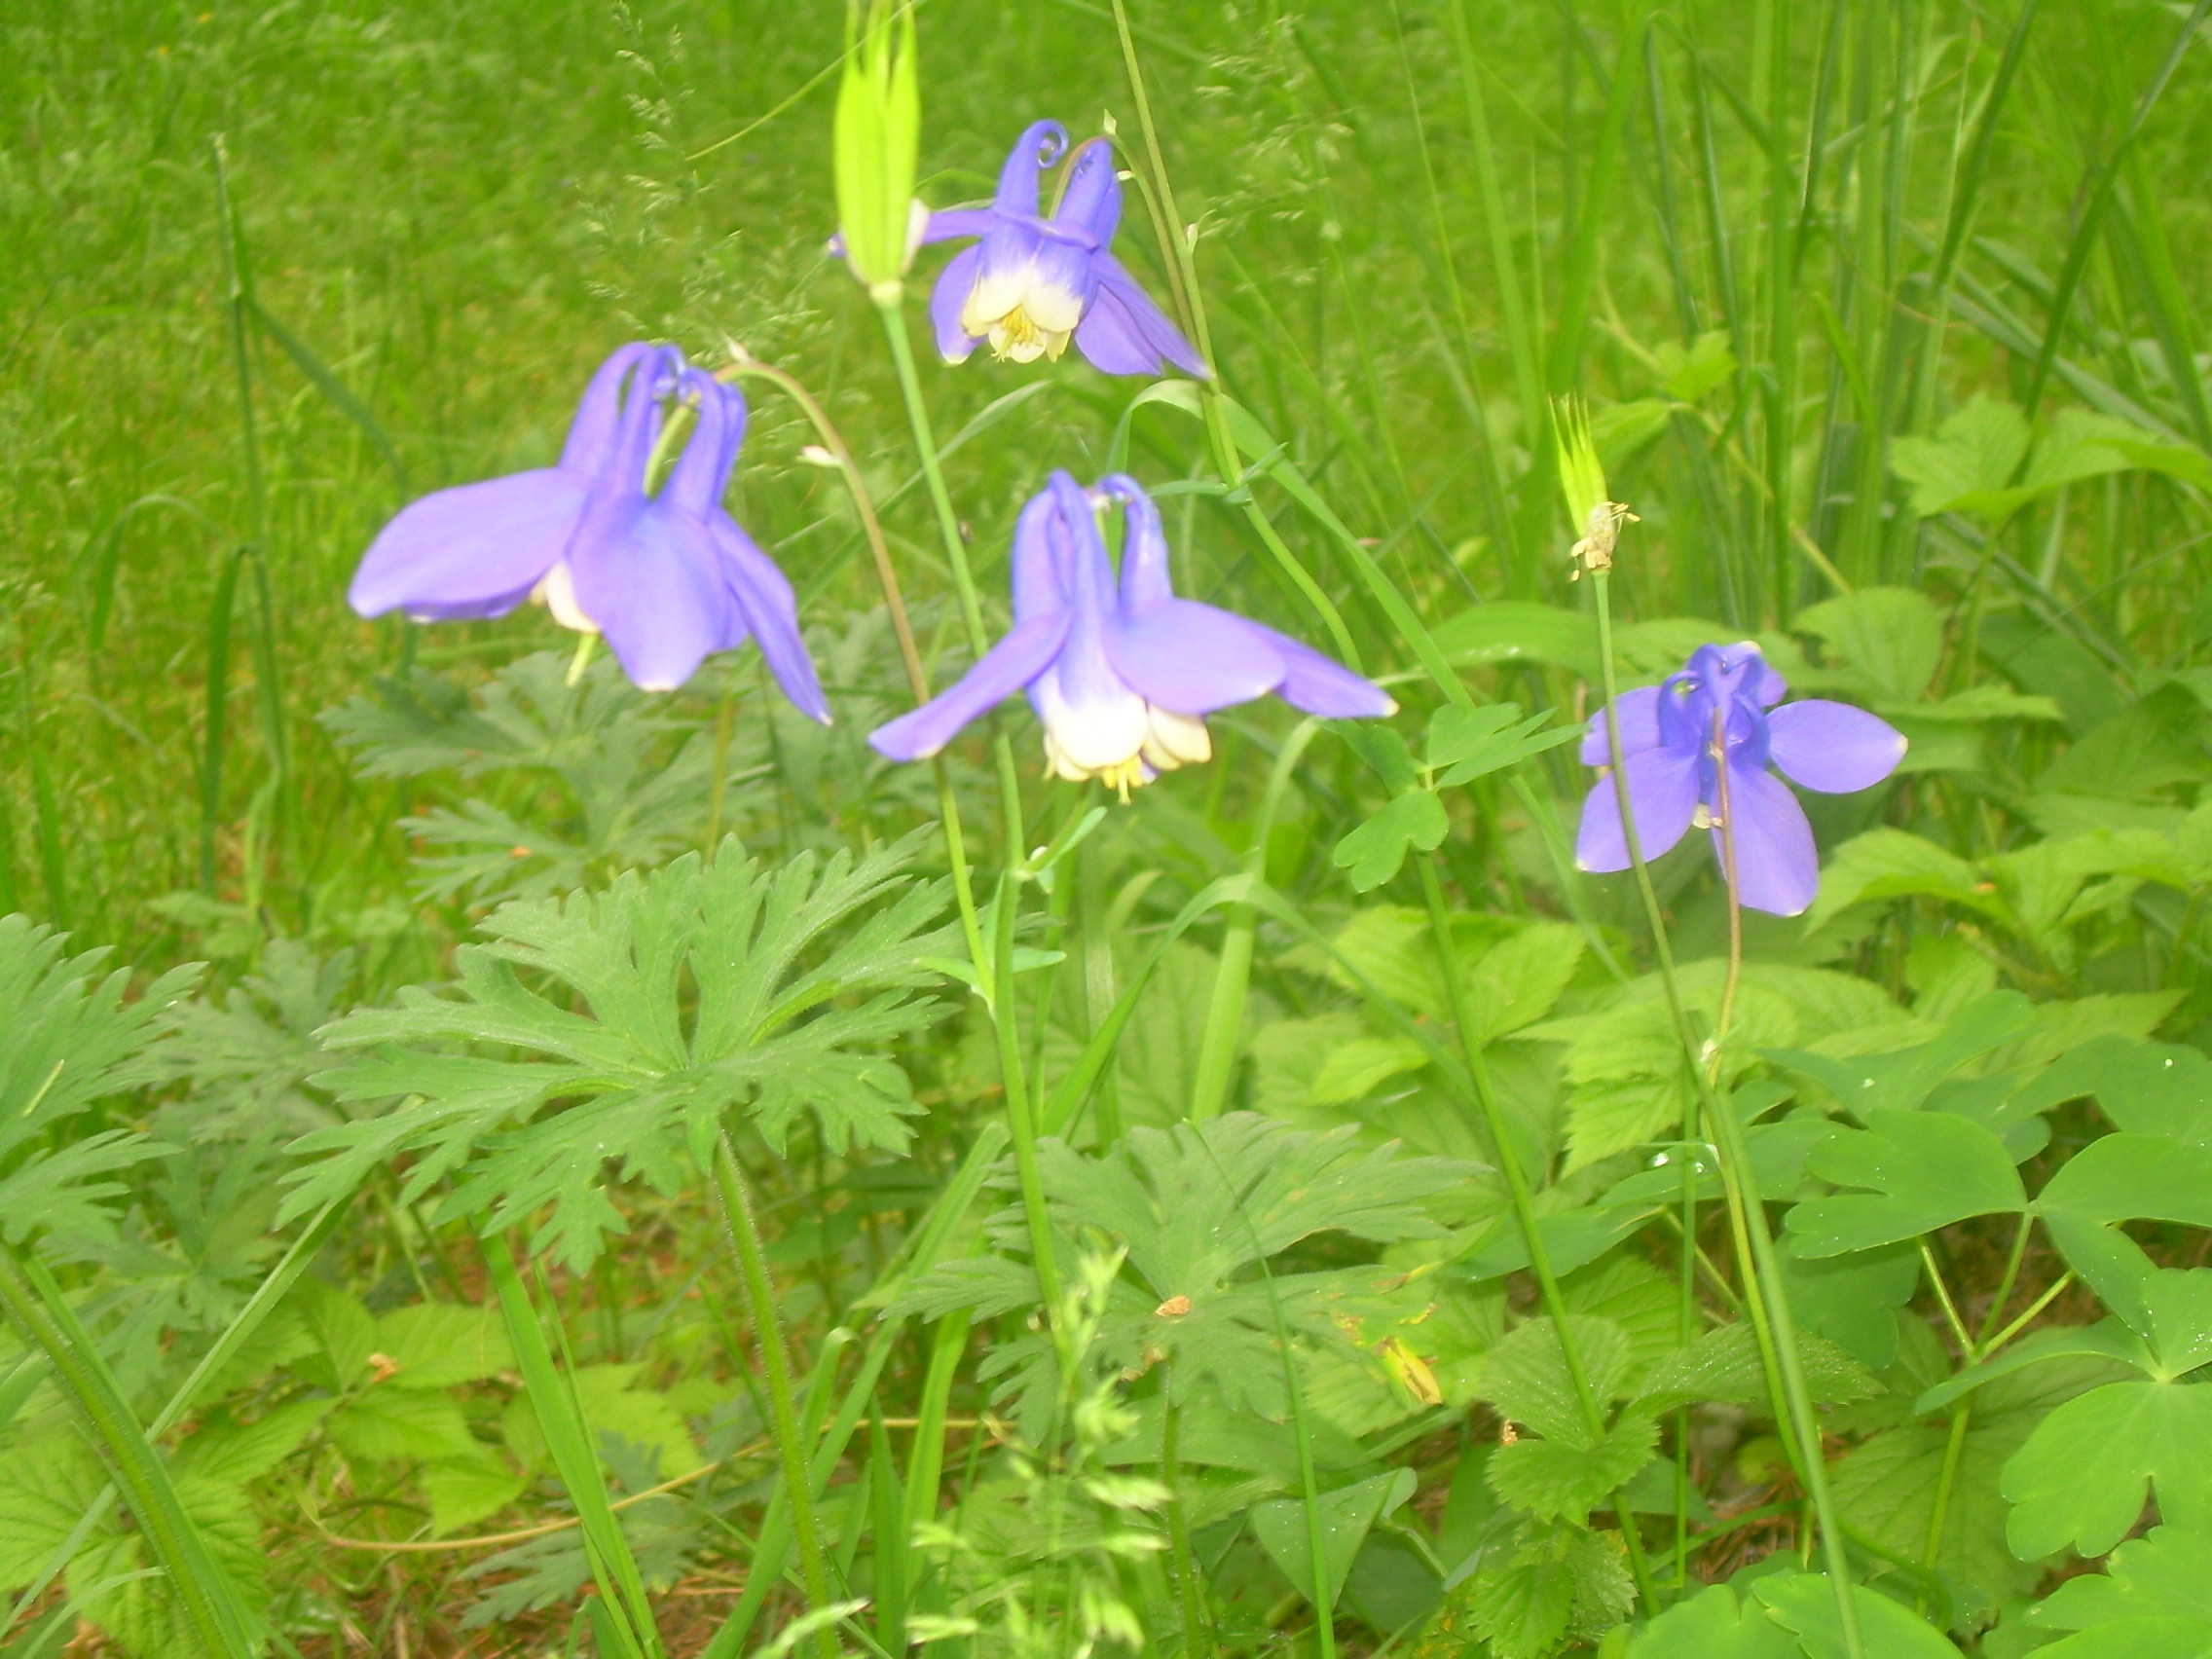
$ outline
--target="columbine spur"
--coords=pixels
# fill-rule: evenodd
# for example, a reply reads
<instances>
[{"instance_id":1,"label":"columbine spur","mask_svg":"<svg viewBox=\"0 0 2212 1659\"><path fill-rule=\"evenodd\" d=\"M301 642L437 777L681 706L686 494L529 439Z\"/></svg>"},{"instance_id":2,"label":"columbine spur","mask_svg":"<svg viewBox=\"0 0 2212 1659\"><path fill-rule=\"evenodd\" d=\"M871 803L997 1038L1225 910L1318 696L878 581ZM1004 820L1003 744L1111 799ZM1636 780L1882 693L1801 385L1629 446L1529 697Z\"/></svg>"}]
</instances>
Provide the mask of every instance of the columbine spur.
<instances>
[{"instance_id":1,"label":"columbine spur","mask_svg":"<svg viewBox=\"0 0 2212 1659\"><path fill-rule=\"evenodd\" d=\"M350 583L349 601L365 617L395 608L424 621L501 616L528 598L544 604L562 626L604 636L629 677L645 690L671 690L688 679L706 655L755 638L790 701L811 717L827 722L830 711L801 638L791 584L720 505L744 432L747 411L740 393L686 364L675 348L634 344L617 349L593 375L557 465L442 490L408 504L377 535ZM698 424L658 495L646 494L646 466L662 431L667 397L695 408Z\"/></svg>"},{"instance_id":2,"label":"columbine spur","mask_svg":"<svg viewBox=\"0 0 2212 1659\"><path fill-rule=\"evenodd\" d=\"M1693 824L1712 829L1716 856L1727 869L1721 824L1723 754L1737 897L1746 907L1793 916L1808 908L1819 889L1818 852L1805 812L1769 764L1804 788L1834 794L1863 790L1891 775L1908 747L1904 736L1872 714L1839 702L1812 698L1777 707L1788 686L1753 643L1700 646L1683 669L1657 685L1622 693L1615 706L1623 766L1641 855L1653 859L1671 849ZM1605 710L1591 718L1580 758L1603 771L1584 805L1577 840L1577 864L1588 871L1618 871L1631 866L1614 779L1602 774L1611 759Z\"/></svg>"},{"instance_id":3,"label":"columbine spur","mask_svg":"<svg viewBox=\"0 0 2212 1659\"><path fill-rule=\"evenodd\" d=\"M1067 131L1057 122L1040 121L1027 128L1004 164L995 199L988 208L948 210L931 215L921 238L926 243L971 236L981 240L950 260L934 286L931 311L940 351L947 362L962 363L986 340L997 357L1022 362L1060 357L1071 338L1091 365L1108 374L1162 374L1169 363L1198 378L1208 375L1202 358L1109 250L1121 214L1121 189L1110 142L1096 138L1078 148L1069 163L1063 196L1050 218L1038 212L1041 166L1054 164L1067 149Z\"/></svg>"},{"instance_id":4,"label":"columbine spur","mask_svg":"<svg viewBox=\"0 0 2212 1659\"><path fill-rule=\"evenodd\" d=\"M1095 776L1123 794L1167 769L1211 758L1206 714L1272 692L1309 713L1326 718L1377 718L1393 713L1395 703L1375 684L1284 635L1232 612L1173 595L1166 544L1156 506L1135 480L1117 473L1100 481L1095 497L1059 470L1019 515L1013 546L1013 628L959 682L934 700L870 734L871 745L893 760L912 760L935 755L965 725L1024 687L1044 726L1044 750L1051 771L1074 782ZM1124 515L1124 549L1118 592L1093 500L1103 509L1119 504Z\"/></svg>"}]
</instances>

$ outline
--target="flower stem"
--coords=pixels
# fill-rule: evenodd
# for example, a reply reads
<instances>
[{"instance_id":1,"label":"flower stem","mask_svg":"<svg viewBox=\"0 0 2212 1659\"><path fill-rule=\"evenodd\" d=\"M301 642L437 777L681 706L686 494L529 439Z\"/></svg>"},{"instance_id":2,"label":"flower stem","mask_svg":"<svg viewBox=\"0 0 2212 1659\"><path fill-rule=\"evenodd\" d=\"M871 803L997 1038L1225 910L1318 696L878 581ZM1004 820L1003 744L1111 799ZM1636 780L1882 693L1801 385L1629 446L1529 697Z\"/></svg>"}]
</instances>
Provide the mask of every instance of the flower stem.
<instances>
[{"instance_id":1,"label":"flower stem","mask_svg":"<svg viewBox=\"0 0 2212 1659\"><path fill-rule=\"evenodd\" d=\"M1725 1184L1751 1248L1754 1276L1747 1281L1755 1312L1762 1300L1785 1394L1800 1448L1800 1472L1817 1518L1823 1548L1849 1659L1867 1659L1845 1539L1835 1512L1816 1408L1812 1400L1778 1254L1773 1243L1741 1122L1731 1101L1718 1100L1711 1116L1720 1135L1719 1149ZM1723 743L1716 763L1719 837L1730 923L1730 982L1740 977L1742 952L1741 908L1727 755ZM1718 1032L1712 1052L1715 1074L1721 1062Z\"/></svg>"},{"instance_id":2,"label":"flower stem","mask_svg":"<svg viewBox=\"0 0 2212 1659\"><path fill-rule=\"evenodd\" d=\"M1012 872L1022 852L1023 816L1018 775L1008 736L994 721L991 740L1003 812L1005 874L999 886L995 949L981 950L979 932L971 933L972 961L994 981L986 995L995 1030L1019 1185L1042 1299L1050 1316L1056 1318L1060 1301L1059 1281L1036 1153L1036 1126L1022 1059L1013 992L1014 911L1019 890ZM873 296L896 367L913 439L935 509L971 650L979 659L988 647L979 602L956 514L944 479L899 296L886 293ZM945 816L949 843L958 833L953 815ZM955 848L955 870L965 868Z\"/></svg>"},{"instance_id":3,"label":"flower stem","mask_svg":"<svg viewBox=\"0 0 2212 1659\"><path fill-rule=\"evenodd\" d=\"M726 1231L739 1265L770 1397L772 1417L810 1611L831 1606L812 1487L811 1459L803 1443L793 1397L790 1358L780 1321L777 1300L741 1170L725 1132L717 1139L714 1170ZM816 1633L816 1644L824 1659L837 1659L839 1648L834 1629L826 1625Z\"/></svg>"},{"instance_id":4,"label":"flower stem","mask_svg":"<svg viewBox=\"0 0 2212 1659\"><path fill-rule=\"evenodd\" d=\"M1423 854L1418 862L1446 993L1446 999L1511 1198L1545 1309L1551 1318L1588 1435L1595 1445L1608 1433L1604 1406L1592 1389L1534 1209L1533 1198L1487 1067L1481 1034L1470 1010L1434 854ZM1616 1492L1612 1500L1639 1592L1647 1607L1656 1607L1655 1590L1633 1512L1623 1493Z\"/></svg>"}]
</instances>

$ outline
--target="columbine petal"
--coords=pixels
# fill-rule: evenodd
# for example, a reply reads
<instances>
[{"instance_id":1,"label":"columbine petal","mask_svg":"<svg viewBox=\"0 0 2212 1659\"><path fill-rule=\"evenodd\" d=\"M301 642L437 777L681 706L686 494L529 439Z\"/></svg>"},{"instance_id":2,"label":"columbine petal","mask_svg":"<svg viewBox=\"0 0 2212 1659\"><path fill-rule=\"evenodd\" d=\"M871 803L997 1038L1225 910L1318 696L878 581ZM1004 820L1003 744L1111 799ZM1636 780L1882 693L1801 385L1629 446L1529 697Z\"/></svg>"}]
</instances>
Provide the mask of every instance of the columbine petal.
<instances>
[{"instance_id":1,"label":"columbine petal","mask_svg":"<svg viewBox=\"0 0 2212 1659\"><path fill-rule=\"evenodd\" d=\"M1850 793L1868 788L1891 775L1908 748L1906 738L1884 720L1857 707L1829 700L1810 699L1776 708L1768 718L1769 754L1781 770L1799 785L1825 793Z\"/></svg>"},{"instance_id":2,"label":"columbine petal","mask_svg":"<svg viewBox=\"0 0 2212 1659\"><path fill-rule=\"evenodd\" d=\"M1028 684L1049 666L1067 634L1068 618L1064 613L1047 613L1018 624L971 668L955 685L920 707L870 733L868 741L879 753L894 760L916 760L937 755L962 727Z\"/></svg>"},{"instance_id":3,"label":"columbine petal","mask_svg":"<svg viewBox=\"0 0 2212 1659\"><path fill-rule=\"evenodd\" d=\"M733 602L722 578L714 538L704 522L655 501L634 515L626 534L573 548L569 559L578 605L596 623L630 679L645 690L673 690L687 681L707 654L722 646L731 630Z\"/></svg>"},{"instance_id":4,"label":"columbine petal","mask_svg":"<svg viewBox=\"0 0 2212 1659\"><path fill-rule=\"evenodd\" d=\"M1621 752L1624 757L1658 746L1661 741L1660 715L1661 686L1647 686L1622 693L1610 706L1617 718ZM1611 743L1607 727L1606 710L1602 708L1590 718L1578 756L1586 766L1603 766L1611 764Z\"/></svg>"},{"instance_id":5,"label":"columbine petal","mask_svg":"<svg viewBox=\"0 0 2212 1659\"><path fill-rule=\"evenodd\" d=\"M349 589L349 601L358 615L373 616L397 608L422 620L499 615L517 605L559 559L577 524L588 491L583 477L560 468L544 468L440 491L410 503L382 530L364 556Z\"/></svg>"},{"instance_id":6,"label":"columbine petal","mask_svg":"<svg viewBox=\"0 0 2212 1659\"><path fill-rule=\"evenodd\" d=\"M825 724L830 723L830 712L801 634L793 588L781 571L726 513L717 512L710 521L738 619L752 635L788 700L802 713Z\"/></svg>"},{"instance_id":7,"label":"columbine petal","mask_svg":"<svg viewBox=\"0 0 2212 1659\"><path fill-rule=\"evenodd\" d=\"M657 395L658 389L652 383L668 368L669 349L636 342L617 349L601 365L586 387L566 441L560 463L561 467L593 475L617 436L623 405L622 392L625 380L636 370L637 379L630 395Z\"/></svg>"},{"instance_id":8,"label":"columbine petal","mask_svg":"<svg viewBox=\"0 0 2212 1659\"><path fill-rule=\"evenodd\" d=\"M1285 701L1307 713L1324 719L1375 719L1390 717L1398 710L1394 699L1381 687L1320 652L1271 629L1262 629L1285 664L1285 675L1275 693Z\"/></svg>"},{"instance_id":9,"label":"columbine petal","mask_svg":"<svg viewBox=\"0 0 2212 1659\"><path fill-rule=\"evenodd\" d=\"M1066 150L1068 140L1065 128L1056 121L1043 120L1034 123L1025 129L1004 162L993 206L996 213L1035 219L1038 207L1040 168L1053 165Z\"/></svg>"},{"instance_id":10,"label":"columbine petal","mask_svg":"<svg viewBox=\"0 0 2212 1659\"><path fill-rule=\"evenodd\" d=\"M1091 248L1102 248L1110 242L1118 226L1121 210L1121 188L1111 142L1102 138L1088 141L1079 149L1070 165L1067 185L1053 216L1053 224L1086 239Z\"/></svg>"},{"instance_id":11,"label":"columbine petal","mask_svg":"<svg viewBox=\"0 0 2212 1659\"><path fill-rule=\"evenodd\" d=\"M961 321L969 296L977 279L982 258L980 246L966 248L948 263L933 287L930 310L940 356L950 364L964 362L982 342L981 336L970 334Z\"/></svg>"},{"instance_id":12,"label":"columbine petal","mask_svg":"<svg viewBox=\"0 0 2212 1659\"><path fill-rule=\"evenodd\" d=\"M1784 783L1765 770L1732 763L1728 768L1727 830L1733 842L1736 897L1746 906L1784 916L1799 915L1810 905L1818 891L1819 870L1817 847L1805 812ZM1714 830L1714 853L1726 869L1726 855L1719 827Z\"/></svg>"},{"instance_id":13,"label":"columbine petal","mask_svg":"<svg viewBox=\"0 0 2212 1659\"><path fill-rule=\"evenodd\" d=\"M1629 785L1630 806L1638 832L1639 850L1647 861L1673 848L1689 827L1698 807L1697 756L1656 748L1627 758L1624 768ZM1632 863L1621 822L1617 788L1611 776L1601 777L1586 799L1577 835L1576 860L1578 867L1597 873L1628 869Z\"/></svg>"},{"instance_id":14,"label":"columbine petal","mask_svg":"<svg viewBox=\"0 0 2212 1659\"><path fill-rule=\"evenodd\" d=\"M1200 715L1257 698L1279 686L1288 668L1265 630L1233 613L1196 602L1168 599L1107 630L1105 652L1117 675L1146 701L1180 714Z\"/></svg>"},{"instance_id":15,"label":"columbine petal","mask_svg":"<svg viewBox=\"0 0 2212 1659\"><path fill-rule=\"evenodd\" d=\"M941 209L929 214L918 239L925 245L950 240L983 236L997 220L994 210L986 208Z\"/></svg>"},{"instance_id":16,"label":"columbine petal","mask_svg":"<svg viewBox=\"0 0 2212 1659\"><path fill-rule=\"evenodd\" d=\"M1096 281L1090 304L1075 331L1076 346L1093 366L1109 374L1161 374L1169 363L1198 378L1209 378L1210 371L1175 325L1111 254L1101 251L1091 260Z\"/></svg>"}]
</instances>

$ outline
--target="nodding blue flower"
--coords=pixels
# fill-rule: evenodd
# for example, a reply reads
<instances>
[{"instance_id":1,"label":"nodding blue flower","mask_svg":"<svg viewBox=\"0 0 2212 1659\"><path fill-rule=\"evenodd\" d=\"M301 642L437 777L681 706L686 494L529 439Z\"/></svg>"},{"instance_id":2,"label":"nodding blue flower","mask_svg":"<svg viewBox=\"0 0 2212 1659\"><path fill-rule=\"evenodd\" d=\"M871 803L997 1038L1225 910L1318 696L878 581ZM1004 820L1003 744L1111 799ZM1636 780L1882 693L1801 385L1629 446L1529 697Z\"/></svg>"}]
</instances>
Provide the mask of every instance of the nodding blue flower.
<instances>
[{"instance_id":1,"label":"nodding blue flower","mask_svg":"<svg viewBox=\"0 0 2212 1659\"><path fill-rule=\"evenodd\" d=\"M1060 356L1071 339L1091 365L1108 374L1162 374L1169 363L1202 379L1210 373L1195 350L1109 250L1121 214L1121 189L1109 140L1094 139L1078 148L1068 166L1063 195L1051 218L1038 213L1040 167L1054 164L1068 147L1066 131L1057 122L1042 121L1029 126L1005 162L994 203L988 207L933 213L922 235L925 242L976 236L981 240L950 260L934 286L931 309L941 355L960 364L986 339L997 357L1024 363Z\"/></svg>"},{"instance_id":2,"label":"nodding blue flower","mask_svg":"<svg viewBox=\"0 0 2212 1659\"><path fill-rule=\"evenodd\" d=\"M962 727L1022 688L1044 724L1044 749L1050 770L1071 782L1096 777L1123 794L1167 770L1211 758L1206 714L1274 692L1298 708L1324 718L1380 718L1395 712L1395 702L1378 686L1306 645L1245 617L1173 595L1167 548L1158 510L1140 485L1126 475L1108 475L1091 494L1059 470L1019 515L1013 545L1013 629L949 690L871 734L869 743L892 760L912 760L936 755ZM1099 514L1118 502L1124 511L1124 538L1119 588L1100 531Z\"/></svg>"},{"instance_id":3,"label":"nodding blue flower","mask_svg":"<svg viewBox=\"0 0 2212 1659\"><path fill-rule=\"evenodd\" d=\"M1624 693L1615 706L1628 794L1642 856L1653 859L1671 849L1693 824L1713 830L1715 855L1727 870L1722 831L1733 841L1737 898L1748 907L1782 915L1798 915L1810 905L1819 888L1819 854L1804 810L1768 765L1806 789L1832 793L1859 792L1890 776L1906 753L1906 737L1877 717L1847 704L1811 698L1778 707L1788 685L1751 642L1727 646L1702 645L1683 669L1657 685ZM1604 710L1591 718L1580 757L1603 774L1585 801L1577 841L1577 864L1588 871L1618 871L1631 866L1615 782L1604 773L1611 757ZM1721 823L1723 763L1730 824Z\"/></svg>"},{"instance_id":4,"label":"nodding blue flower","mask_svg":"<svg viewBox=\"0 0 2212 1659\"><path fill-rule=\"evenodd\" d=\"M616 350L593 375L556 465L443 490L408 504L377 535L350 583L349 601L363 617L398 608L420 621L501 616L527 599L543 604L563 627L604 636L626 673L644 690L669 690L688 680L705 656L755 638L790 701L812 718L828 722L830 711L799 632L793 590L783 574L720 505L744 433L748 410L739 391L687 365L676 349L634 343ZM665 398L695 408L698 424L658 494L646 494L647 465L663 430Z\"/></svg>"}]
</instances>

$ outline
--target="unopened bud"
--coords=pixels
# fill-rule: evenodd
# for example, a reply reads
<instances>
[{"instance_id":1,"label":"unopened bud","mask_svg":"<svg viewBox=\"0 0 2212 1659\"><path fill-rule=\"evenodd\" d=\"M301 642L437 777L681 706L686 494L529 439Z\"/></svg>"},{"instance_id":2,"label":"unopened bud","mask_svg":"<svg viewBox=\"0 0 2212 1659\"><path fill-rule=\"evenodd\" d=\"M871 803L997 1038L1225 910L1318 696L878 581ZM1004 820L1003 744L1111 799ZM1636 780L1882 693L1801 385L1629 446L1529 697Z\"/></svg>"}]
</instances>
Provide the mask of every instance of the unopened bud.
<instances>
[{"instance_id":1,"label":"unopened bud","mask_svg":"<svg viewBox=\"0 0 2212 1659\"><path fill-rule=\"evenodd\" d=\"M844 72L834 118L834 173L843 252L854 273L881 300L894 300L911 261L928 212L913 197L918 156L919 111L916 31L909 0L871 0L856 30L848 34Z\"/></svg>"}]
</instances>

